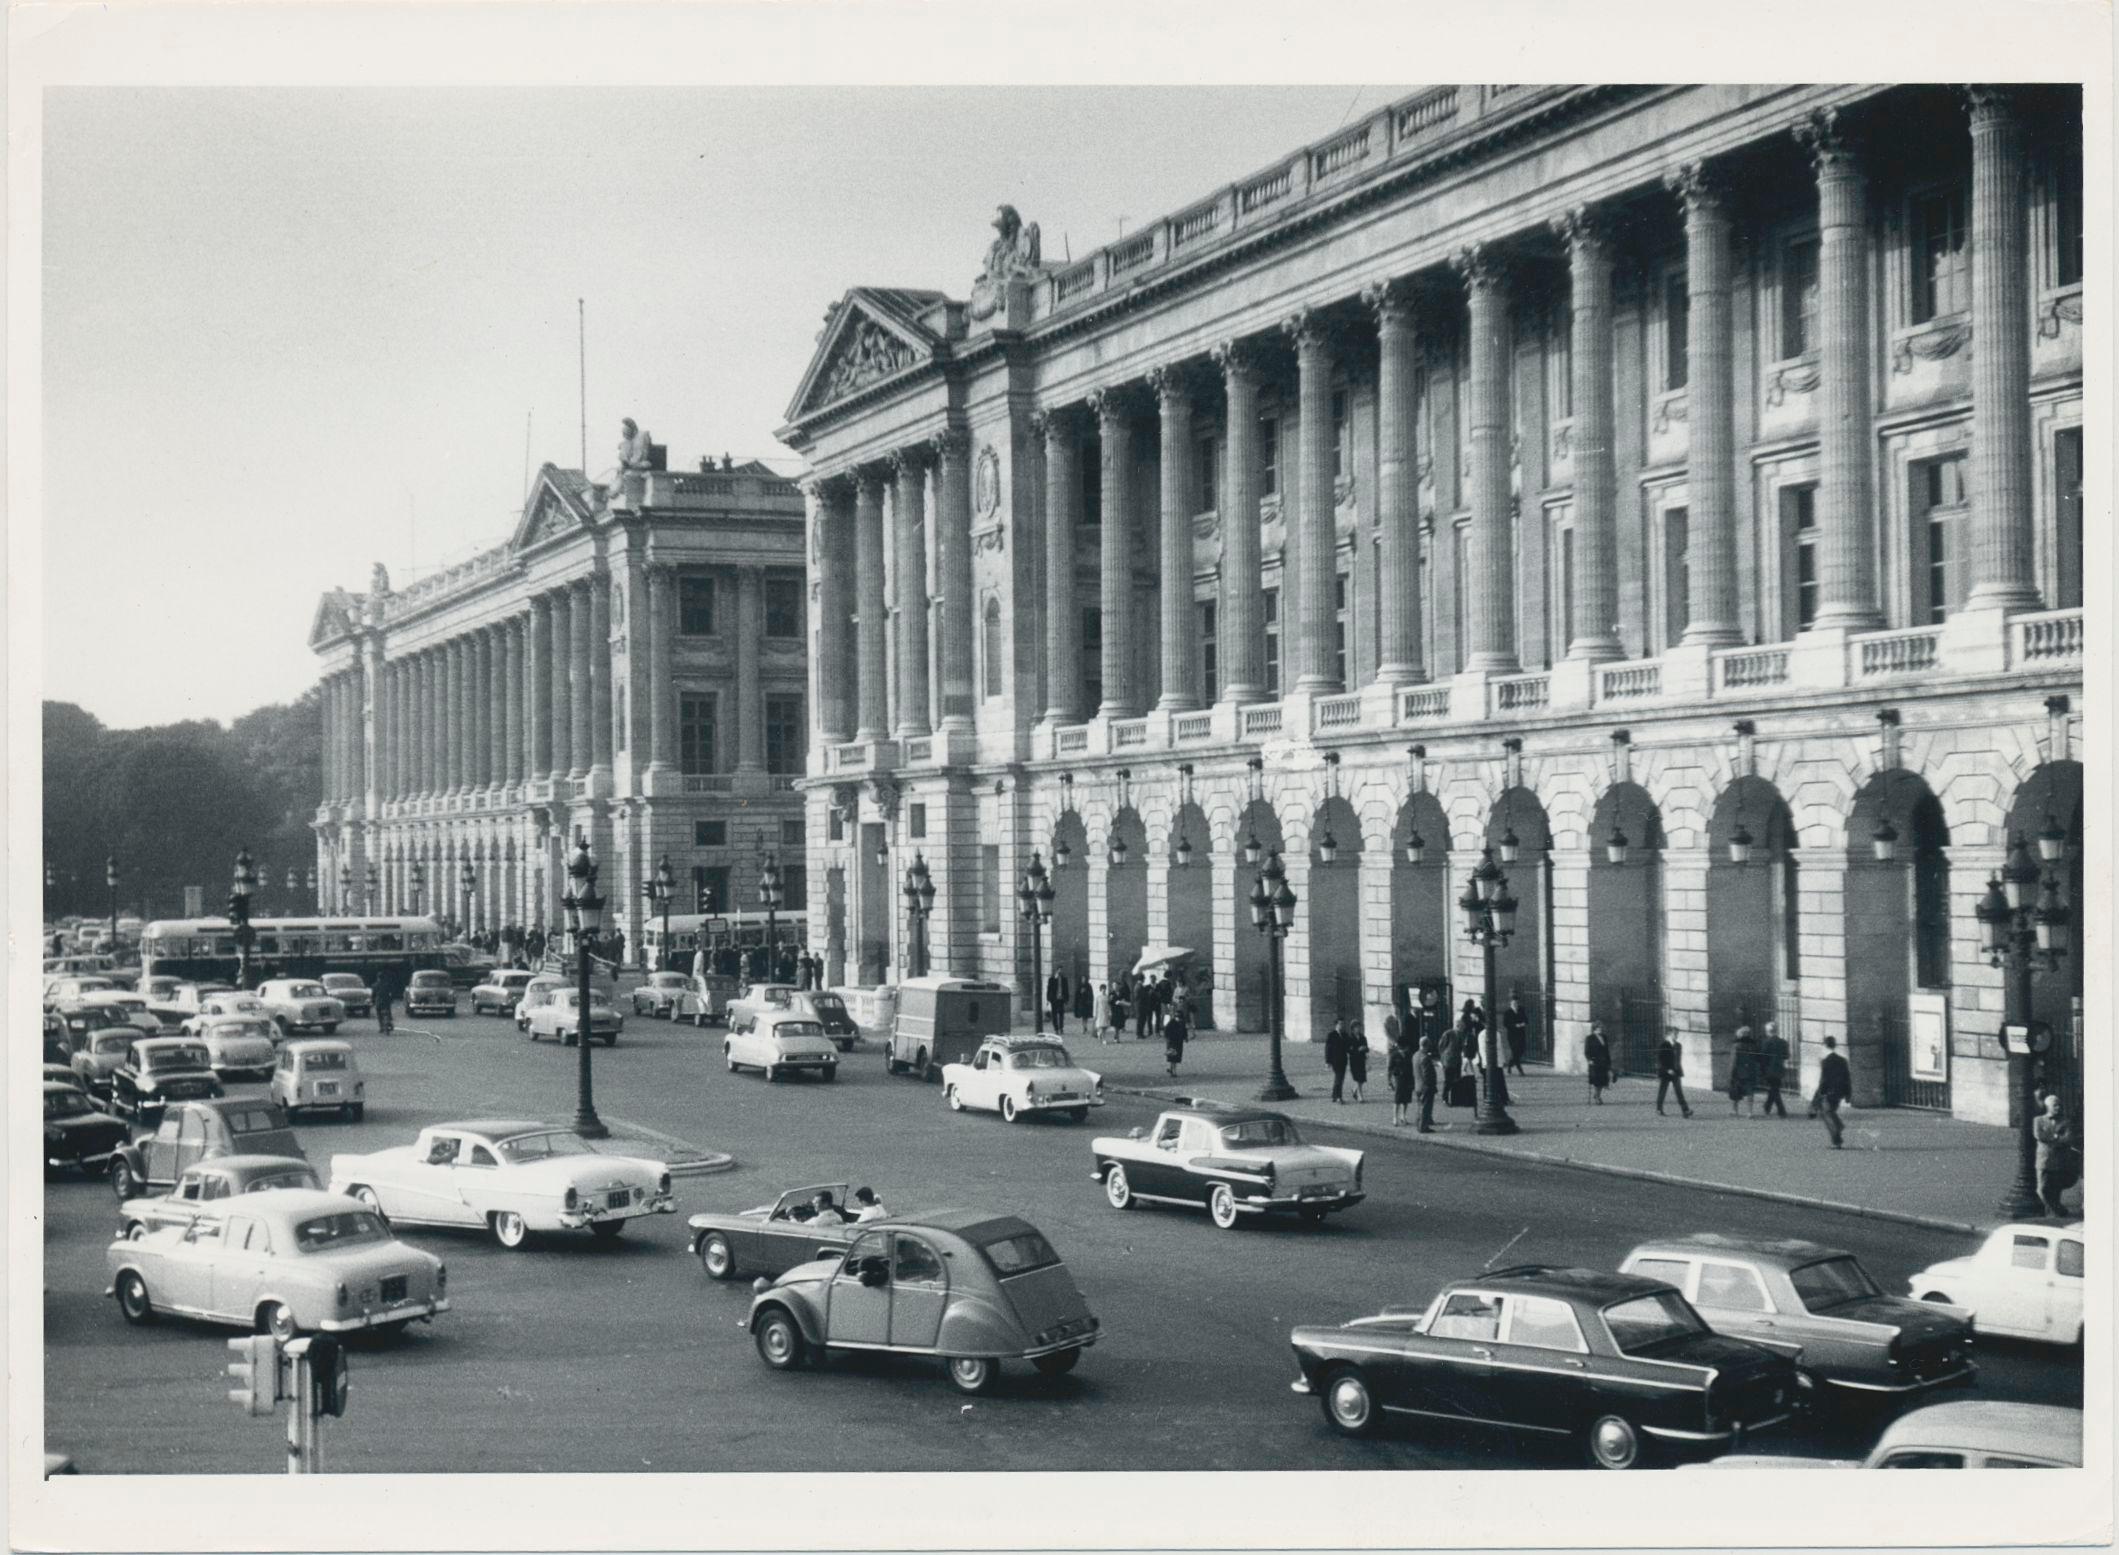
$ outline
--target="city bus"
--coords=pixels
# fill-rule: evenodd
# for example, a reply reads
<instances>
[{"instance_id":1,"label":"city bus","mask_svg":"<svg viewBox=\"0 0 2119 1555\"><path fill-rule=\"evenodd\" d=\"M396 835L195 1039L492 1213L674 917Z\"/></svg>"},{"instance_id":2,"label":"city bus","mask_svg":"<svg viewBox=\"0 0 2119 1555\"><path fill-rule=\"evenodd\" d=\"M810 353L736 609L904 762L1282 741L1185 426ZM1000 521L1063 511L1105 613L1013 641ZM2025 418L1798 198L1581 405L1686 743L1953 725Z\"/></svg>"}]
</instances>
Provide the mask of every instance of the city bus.
<instances>
[{"instance_id":1,"label":"city bus","mask_svg":"<svg viewBox=\"0 0 2119 1555\"><path fill-rule=\"evenodd\" d=\"M443 932L431 917L271 917L252 921L255 938L251 960L253 981L282 977L318 977L331 972L353 973L373 989L377 972L391 971L401 987L412 971L443 967ZM159 975L190 981L235 981L239 963L233 929L225 917L153 921L145 925L141 935L142 979Z\"/></svg>"},{"instance_id":2,"label":"city bus","mask_svg":"<svg viewBox=\"0 0 2119 1555\"><path fill-rule=\"evenodd\" d=\"M669 946L663 944L662 929L663 921L659 914L646 918L642 941L647 961L651 967L690 971L692 954L699 948L702 924L708 944L715 947L733 945L741 951L765 943L769 915L760 910L722 913L669 915ZM791 910L772 915L780 945L807 945L806 910Z\"/></svg>"}]
</instances>

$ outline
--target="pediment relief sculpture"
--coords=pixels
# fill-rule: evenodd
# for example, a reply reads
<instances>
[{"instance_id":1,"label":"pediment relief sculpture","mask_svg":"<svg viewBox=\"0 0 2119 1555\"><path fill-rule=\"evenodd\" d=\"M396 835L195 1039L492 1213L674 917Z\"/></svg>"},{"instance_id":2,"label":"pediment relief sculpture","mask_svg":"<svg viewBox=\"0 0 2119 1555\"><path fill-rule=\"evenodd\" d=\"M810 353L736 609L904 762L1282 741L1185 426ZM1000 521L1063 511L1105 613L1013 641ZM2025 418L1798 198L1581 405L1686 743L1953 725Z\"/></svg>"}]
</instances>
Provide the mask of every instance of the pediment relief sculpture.
<instances>
[{"instance_id":1,"label":"pediment relief sculpture","mask_svg":"<svg viewBox=\"0 0 2119 1555\"><path fill-rule=\"evenodd\" d=\"M861 319L846 332L825 371L818 403L833 402L914 366L919 358L910 346L871 320Z\"/></svg>"}]
</instances>

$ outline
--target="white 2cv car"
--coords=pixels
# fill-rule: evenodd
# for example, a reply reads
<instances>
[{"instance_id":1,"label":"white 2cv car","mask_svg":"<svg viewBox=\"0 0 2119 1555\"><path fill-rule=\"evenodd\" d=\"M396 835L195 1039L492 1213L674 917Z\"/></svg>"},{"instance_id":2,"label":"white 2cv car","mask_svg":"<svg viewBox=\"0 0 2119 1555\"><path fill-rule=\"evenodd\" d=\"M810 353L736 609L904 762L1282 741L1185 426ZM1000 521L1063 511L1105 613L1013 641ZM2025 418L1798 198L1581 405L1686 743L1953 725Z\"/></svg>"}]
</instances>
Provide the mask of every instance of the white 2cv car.
<instances>
[{"instance_id":1,"label":"white 2cv car","mask_svg":"<svg viewBox=\"0 0 2119 1555\"><path fill-rule=\"evenodd\" d=\"M663 1162L598 1153L567 1128L536 1121L474 1120L433 1125L422 1130L415 1143L363 1155L341 1154L331 1160L329 1187L380 1211L395 1224L488 1228L503 1247L520 1248L530 1233L588 1228L599 1240L618 1236L631 1218L675 1211L670 1172Z\"/></svg>"},{"instance_id":2,"label":"white 2cv car","mask_svg":"<svg viewBox=\"0 0 2119 1555\"><path fill-rule=\"evenodd\" d=\"M941 1074L945 1100L952 1109L996 1110L1011 1124L1028 1112L1061 1111L1077 1123L1086 1120L1091 1107L1104 1105L1100 1075L1076 1066L1062 1042L1046 1037L986 1037L968 1062L944 1064Z\"/></svg>"}]
</instances>

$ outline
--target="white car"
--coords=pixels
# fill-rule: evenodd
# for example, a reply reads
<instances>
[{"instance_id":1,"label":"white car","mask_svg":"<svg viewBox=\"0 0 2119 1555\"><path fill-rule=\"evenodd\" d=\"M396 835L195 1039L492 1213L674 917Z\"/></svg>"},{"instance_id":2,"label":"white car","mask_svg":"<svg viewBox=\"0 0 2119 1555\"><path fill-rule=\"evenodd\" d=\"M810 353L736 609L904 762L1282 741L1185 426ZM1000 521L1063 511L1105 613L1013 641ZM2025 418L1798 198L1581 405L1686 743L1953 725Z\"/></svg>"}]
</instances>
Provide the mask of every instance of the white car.
<instances>
[{"instance_id":1,"label":"white car","mask_svg":"<svg viewBox=\"0 0 2119 1555\"><path fill-rule=\"evenodd\" d=\"M237 1076L261 1080L270 1078L275 1064L277 1031L268 1019L255 1016L230 1015L216 1018L202 1017L195 1035L206 1046L210 1064L216 1075L224 1080Z\"/></svg>"},{"instance_id":2,"label":"white car","mask_svg":"<svg viewBox=\"0 0 2119 1555\"><path fill-rule=\"evenodd\" d=\"M528 1013L522 1027L533 1041L550 1036L569 1046L576 1040L580 1029L581 1006L579 988L559 987ZM600 995L592 989L588 1007L590 1039L600 1041L607 1047L615 1045L623 1024L623 1016Z\"/></svg>"},{"instance_id":3,"label":"white car","mask_svg":"<svg viewBox=\"0 0 2119 1555\"><path fill-rule=\"evenodd\" d=\"M555 992L573 986L569 979L548 973L534 974L522 988L514 1007L515 1022L519 1031L528 1032L528 1018L535 1009L550 1001Z\"/></svg>"},{"instance_id":4,"label":"white car","mask_svg":"<svg viewBox=\"0 0 2119 1555\"><path fill-rule=\"evenodd\" d=\"M1027 1113L1059 1110L1078 1123L1085 1120L1092 1107L1104 1105L1100 1075L1075 1065L1063 1043L1050 1038L994 1036L985 1039L968 1062L944 1064L941 1074L944 1098L953 1110L972 1108L997 1111L1011 1124Z\"/></svg>"},{"instance_id":5,"label":"white car","mask_svg":"<svg viewBox=\"0 0 2119 1555\"><path fill-rule=\"evenodd\" d=\"M469 992L470 1007L475 1015L489 1011L495 1014L506 1014L514 1009L535 975L528 970L501 969L494 972Z\"/></svg>"},{"instance_id":6,"label":"white car","mask_svg":"<svg viewBox=\"0 0 2119 1555\"><path fill-rule=\"evenodd\" d=\"M601 1154L566 1128L535 1121L475 1120L434 1125L422 1130L414 1144L371 1153L334 1156L330 1164L329 1186L381 1211L392 1223L455 1227L487 1227L504 1248L520 1248L529 1233L588 1228L598 1239L616 1237L631 1218L675 1211L669 1167L658 1161Z\"/></svg>"},{"instance_id":7,"label":"white car","mask_svg":"<svg viewBox=\"0 0 2119 1555\"><path fill-rule=\"evenodd\" d=\"M665 1020L674 1019L678 1007L692 991L692 982L688 975L677 972L664 971L651 974L647 981L633 990L631 995L632 1011L636 1016L656 1015Z\"/></svg>"},{"instance_id":8,"label":"white car","mask_svg":"<svg viewBox=\"0 0 2119 1555\"><path fill-rule=\"evenodd\" d=\"M290 978L266 981L255 992L283 1033L312 1029L328 1035L345 1019L345 1007L321 982L311 979Z\"/></svg>"},{"instance_id":9,"label":"white car","mask_svg":"<svg viewBox=\"0 0 2119 1555\"><path fill-rule=\"evenodd\" d=\"M244 1019L261 1021L271 1027L277 1036L279 1029L272 1010L255 995L232 992L213 994L201 1001L195 1012L184 1019L179 1030L186 1035L199 1035L210 1025L229 1019Z\"/></svg>"},{"instance_id":10,"label":"white car","mask_svg":"<svg viewBox=\"0 0 2119 1555\"><path fill-rule=\"evenodd\" d=\"M766 1010L757 1014L747 1029L731 1031L724 1041L724 1058L731 1073L743 1068L758 1068L768 1081L776 1081L789 1073L810 1072L825 1080L835 1080L840 1055L818 1021L790 1012Z\"/></svg>"},{"instance_id":11,"label":"white car","mask_svg":"<svg viewBox=\"0 0 2119 1555\"><path fill-rule=\"evenodd\" d=\"M45 1007L68 1013L93 995L117 991L117 984L108 977L86 974L47 976L44 983L42 998Z\"/></svg>"},{"instance_id":12,"label":"white car","mask_svg":"<svg viewBox=\"0 0 2119 1555\"><path fill-rule=\"evenodd\" d=\"M2064 1345L2080 1344L2083 1333L2084 1237L2082 1221L2045 1217L2002 1225L1970 1256L1937 1263L1911 1277L1909 1292L1916 1299L1940 1302L1971 1310L1978 1334L2026 1338Z\"/></svg>"}]
</instances>

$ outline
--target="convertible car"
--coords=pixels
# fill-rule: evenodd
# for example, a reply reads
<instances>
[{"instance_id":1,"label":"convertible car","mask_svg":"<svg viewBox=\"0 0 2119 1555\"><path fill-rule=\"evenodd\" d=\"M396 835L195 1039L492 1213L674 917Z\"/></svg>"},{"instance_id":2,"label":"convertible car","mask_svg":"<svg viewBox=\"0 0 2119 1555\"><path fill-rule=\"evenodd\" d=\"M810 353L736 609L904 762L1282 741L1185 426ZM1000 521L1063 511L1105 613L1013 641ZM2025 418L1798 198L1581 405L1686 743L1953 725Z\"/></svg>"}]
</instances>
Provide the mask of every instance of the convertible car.
<instances>
[{"instance_id":1,"label":"convertible car","mask_svg":"<svg viewBox=\"0 0 2119 1555\"><path fill-rule=\"evenodd\" d=\"M1368 1435L1387 1413L1573 1438L1594 1468L1631 1469L1657 1450L1708 1457L1787 1417L1795 1407L1802 1382L1791 1354L1715 1334L1680 1294L1654 1279L1529 1264L1445 1285L1425 1309L1396 1308L1336 1326L1297 1326L1290 1338L1301 1373L1292 1391L1318 1398L1327 1424L1344 1435Z\"/></svg>"},{"instance_id":2,"label":"convertible car","mask_svg":"<svg viewBox=\"0 0 2119 1555\"><path fill-rule=\"evenodd\" d=\"M631 1218L675 1211L670 1172L663 1162L600 1154L567 1128L537 1121L475 1120L431 1125L409 1146L333 1157L328 1178L332 1191L348 1194L398 1223L451 1227L486 1227L504 1248L521 1248L530 1233L588 1228L599 1240L618 1236Z\"/></svg>"},{"instance_id":3,"label":"convertible car","mask_svg":"<svg viewBox=\"0 0 2119 1555\"><path fill-rule=\"evenodd\" d=\"M1312 1222L1362 1201L1362 1151L1304 1144L1291 1118L1264 1110L1181 1108L1163 1112L1153 1130L1092 1140L1093 1176L1103 1184L1108 1204L1118 1210L1130 1209L1138 1202L1158 1202L1190 1207L1204 1205L1217 1228L1232 1229L1244 1215L1291 1211Z\"/></svg>"},{"instance_id":4,"label":"convertible car","mask_svg":"<svg viewBox=\"0 0 2119 1555\"><path fill-rule=\"evenodd\" d=\"M800 1187L782 1194L776 1202L736 1212L705 1211L689 1217L691 1249L710 1278L727 1279L741 1272L776 1277L798 1264L840 1253L855 1239L846 1183L840 1182ZM817 1200L824 1193L841 1210L817 1213Z\"/></svg>"}]
</instances>

